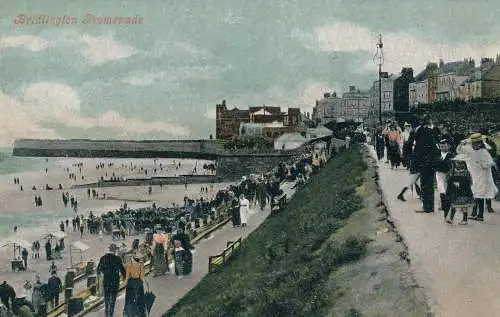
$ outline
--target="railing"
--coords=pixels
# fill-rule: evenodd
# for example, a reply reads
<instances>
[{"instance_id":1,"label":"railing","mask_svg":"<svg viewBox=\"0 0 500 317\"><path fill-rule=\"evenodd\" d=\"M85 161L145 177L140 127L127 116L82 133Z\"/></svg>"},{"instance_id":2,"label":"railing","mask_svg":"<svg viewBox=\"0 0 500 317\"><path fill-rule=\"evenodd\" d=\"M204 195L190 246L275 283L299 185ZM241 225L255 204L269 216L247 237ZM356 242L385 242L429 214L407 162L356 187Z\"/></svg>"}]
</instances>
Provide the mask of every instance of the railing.
<instances>
[{"instance_id":1,"label":"railing","mask_svg":"<svg viewBox=\"0 0 500 317\"><path fill-rule=\"evenodd\" d=\"M92 296L96 296L96 299L89 304L84 310L75 315L79 317L84 316L97 306L102 304L103 300L99 291L98 290L103 288L97 285L101 283L96 278L92 279L90 274L94 274L95 270L91 272L86 272L74 278L74 282L83 281L87 278L87 287L79 291L75 294L65 294L64 301L59 305L49 311L46 317L57 317L68 313L68 307L73 300L80 300L84 301L88 299ZM228 217L227 208L223 207L221 209L216 211L214 217L208 217L199 221L198 225L195 224L190 230L188 230L192 240L190 241L194 244L196 243L209 233L228 222L230 218ZM152 268L151 261L149 260L145 262L146 274L147 275L151 272ZM120 292L124 290L126 286L125 281L122 279L119 290Z\"/></svg>"},{"instance_id":2,"label":"railing","mask_svg":"<svg viewBox=\"0 0 500 317\"><path fill-rule=\"evenodd\" d=\"M233 256L237 254L241 246L242 237L235 241L228 241L227 246L221 254L209 257L209 274L216 272L220 270L225 267L225 266L230 260Z\"/></svg>"}]
</instances>

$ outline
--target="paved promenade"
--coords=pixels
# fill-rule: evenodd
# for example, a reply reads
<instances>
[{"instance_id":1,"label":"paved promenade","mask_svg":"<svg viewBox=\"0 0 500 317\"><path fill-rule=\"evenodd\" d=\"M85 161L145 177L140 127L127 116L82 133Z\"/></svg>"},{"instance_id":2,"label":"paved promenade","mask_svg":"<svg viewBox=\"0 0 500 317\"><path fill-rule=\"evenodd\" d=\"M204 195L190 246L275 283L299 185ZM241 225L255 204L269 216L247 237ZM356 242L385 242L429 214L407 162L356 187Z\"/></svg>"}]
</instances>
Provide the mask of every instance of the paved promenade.
<instances>
[{"instance_id":1,"label":"paved promenade","mask_svg":"<svg viewBox=\"0 0 500 317\"><path fill-rule=\"evenodd\" d=\"M244 238L261 225L270 213L270 209L268 205L264 211L255 211L249 218L247 227L241 228L232 228L231 222L214 232L206 239L202 240L195 245L196 250L193 256L193 273L189 276L179 280L174 274L170 273L168 275L154 278L150 276L146 278L151 290L157 297L150 316L159 317L169 309L180 299L199 283L202 278L208 273L208 262L209 256L220 254L225 249L227 241L234 241L241 237ZM124 292L119 297L116 305L115 316L119 317L123 316ZM294 183L285 183L280 186L290 199L295 191L292 187ZM91 317L100 317L104 315L104 308L103 306L86 316Z\"/></svg>"},{"instance_id":2,"label":"paved promenade","mask_svg":"<svg viewBox=\"0 0 500 317\"><path fill-rule=\"evenodd\" d=\"M423 287L429 299L430 304L438 317L487 317L500 316L500 205L497 201L492 204L497 213L491 214L486 213L484 223L470 221L468 226L460 226L456 224L462 215L457 213L454 225L449 225L444 222L442 210L431 214L418 214L413 211L419 208L419 201L408 191L405 196L408 202L402 202L396 199L397 194L408 182L409 174L405 169L391 170L389 165L380 160L379 164L380 181L391 216L401 234L407 242L412 263L412 268L415 272L419 284ZM440 207L437 202L436 208Z\"/></svg>"}]
</instances>

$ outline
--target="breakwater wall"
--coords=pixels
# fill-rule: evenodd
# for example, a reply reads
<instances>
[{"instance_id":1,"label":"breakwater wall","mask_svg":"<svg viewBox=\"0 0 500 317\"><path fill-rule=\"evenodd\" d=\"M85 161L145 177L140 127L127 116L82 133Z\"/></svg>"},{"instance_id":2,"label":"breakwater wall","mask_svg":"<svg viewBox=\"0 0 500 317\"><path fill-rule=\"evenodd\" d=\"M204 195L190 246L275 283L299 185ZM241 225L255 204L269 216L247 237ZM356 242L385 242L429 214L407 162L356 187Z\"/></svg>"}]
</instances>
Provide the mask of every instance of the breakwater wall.
<instances>
[{"instance_id":1,"label":"breakwater wall","mask_svg":"<svg viewBox=\"0 0 500 317\"><path fill-rule=\"evenodd\" d=\"M138 141L73 139L67 140L51 140L21 139L15 141L13 152L14 156L60 157L109 157L132 158L155 158L159 157L201 159L212 160L216 159L218 153L223 151L223 144L215 140L148 140Z\"/></svg>"},{"instance_id":2,"label":"breakwater wall","mask_svg":"<svg viewBox=\"0 0 500 317\"><path fill-rule=\"evenodd\" d=\"M345 141L327 137L310 140L298 148L291 150L282 150L224 149L224 144L216 140L160 140L148 141L94 140L79 139L63 140L44 140L26 139L16 140L13 152L13 156L66 157L106 157L129 158L163 158L200 159L216 161L217 172L216 182L236 180L244 175L265 173L280 163L287 163L295 160L304 153L310 151L316 142L322 141L328 143L328 148L336 151L344 145ZM148 179L144 180L130 180L122 184L113 184L108 186L132 186L139 183L143 185L148 182L159 185L162 181L158 180ZM184 184L184 181L174 178L165 180L163 184ZM192 179L187 181L195 184L199 180Z\"/></svg>"},{"instance_id":3,"label":"breakwater wall","mask_svg":"<svg viewBox=\"0 0 500 317\"><path fill-rule=\"evenodd\" d=\"M222 178L215 175L181 175L177 177L163 177L141 178L137 178L122 180L115 181L107 180L97 182L78 185L73 186L72 188L85 188L106 187L129 186L145 186L152 185L150 186L169 185L199 184L214 183L223 181Z\"/></svg>"}]
</instances>

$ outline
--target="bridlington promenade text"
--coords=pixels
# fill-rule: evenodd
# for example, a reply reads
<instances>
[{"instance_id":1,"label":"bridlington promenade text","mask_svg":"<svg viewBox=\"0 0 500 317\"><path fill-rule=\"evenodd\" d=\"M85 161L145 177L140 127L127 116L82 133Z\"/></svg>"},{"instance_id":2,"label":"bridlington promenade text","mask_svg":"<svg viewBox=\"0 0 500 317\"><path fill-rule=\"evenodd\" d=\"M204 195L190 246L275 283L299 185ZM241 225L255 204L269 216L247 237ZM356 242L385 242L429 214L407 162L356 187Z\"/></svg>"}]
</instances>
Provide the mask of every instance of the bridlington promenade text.
<instances>
[{"instance_id":1,"label":"bridlington promenade text","mask_svg":"<svg viewBox=\"0 0 500 317\"><path fill-rule=\"evenodd\" d=\"M75 24L143 24L143 18L137 15L130 17L120 17L98 16L88 13L80 18L73 16L53 16L41 14L35 14L31 15L25 14L20 14L15 17L14 24L19 25L52 25L57 26Z\"/></svg>"}]
</instances>

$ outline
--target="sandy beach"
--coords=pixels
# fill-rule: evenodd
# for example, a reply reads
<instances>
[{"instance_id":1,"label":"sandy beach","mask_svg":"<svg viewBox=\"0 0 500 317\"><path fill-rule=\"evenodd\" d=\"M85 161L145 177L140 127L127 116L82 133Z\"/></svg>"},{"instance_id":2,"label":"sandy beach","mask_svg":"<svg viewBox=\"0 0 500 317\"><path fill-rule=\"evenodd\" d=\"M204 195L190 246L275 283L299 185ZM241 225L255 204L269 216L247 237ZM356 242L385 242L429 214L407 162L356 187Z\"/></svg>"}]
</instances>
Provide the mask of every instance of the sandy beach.
<instances>
[{"instance_id":1,"label":"sandy beach","mask_svg":"<svg viewBox=\"0 0 500 317\"><path fill-rule=\"evenodd\" d=\"M103 177L107 179L112 176L130 178L145 178L153 176L172 176L192 173L196 166L198 174L209 174L201 168L207 162L198 160L175 160L182 163L180 168L174 167L173 160L133 159L79 159L64 159L49 162L39 170L0 175L0 205L1 241L25 240L31 243L38 239L42 245L40 259L31 259L31 248L26 272L12 273L10 262L13 256L12 247L4 247L0 253L0 278L10 283L17 291L22 292L22 286L26 280L33 282L36 274L40 274L43 280L48 279L50 262L46 261L43 246L46 241L44 237L51 232L58 231L60 221L72 218L76 215L87 215L91 210L95 214L117 210L125 200L130 208L150 207L154 202L157 206L165 207L182 203L185 195L191 198L210 198L221 188L227 187L228 183L188 185L187 190L183 185L153 186L151 194L148 193L148 186L95 188L99 194L99 199L88 197L86 189L71 189L71 186L94 182ZM112 241L111 236L105 236L101 243L98 236L85 234L81 240L79 233L73 233L71 227L64 242L67 247L63 253L63 258L56 261L60 278L63 277L70 264L68 245L79 240L91 248L83 254L83 260L98 260ZM65 208L62 201L62 192L67 192L78 200L78 209L76 213L69 206ZM37 208L34 203L34 195L41 196L43 205ZM80 262L80 254L73 252L73 263ZM131 241L138 236L126 237L125 243L130 246ZM209 193L201 193L201 187L208 187ZM14 184L14 177L20 178L20 185ZM97 169L96 166L102 162L105 167ZM70 172L76 175L76 180L69 177ZM54 190L45 190L46 185L50 186ZM17 225L19 229L15 234L13 228ZM63 190L58 189L59 184L63 185ZM37 190L32 190L32 186L36 186ZM79 166L74 165L78 163L84 163ZM22 184L23 191L19 190ZM147 169L148 175L144 175Z\"/></svg>"}]
</instances>

